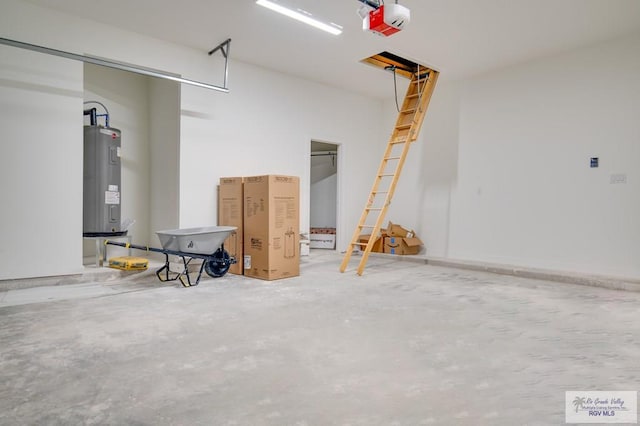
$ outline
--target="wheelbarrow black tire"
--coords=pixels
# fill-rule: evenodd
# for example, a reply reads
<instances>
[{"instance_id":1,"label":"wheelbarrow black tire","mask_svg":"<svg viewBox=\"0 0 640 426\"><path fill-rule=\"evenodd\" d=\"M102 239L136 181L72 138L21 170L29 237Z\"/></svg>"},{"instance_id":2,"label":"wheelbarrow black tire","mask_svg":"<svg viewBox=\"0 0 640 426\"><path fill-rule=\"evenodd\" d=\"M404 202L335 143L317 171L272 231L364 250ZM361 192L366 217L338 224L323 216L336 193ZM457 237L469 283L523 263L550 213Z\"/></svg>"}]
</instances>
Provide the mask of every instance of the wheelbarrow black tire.
<instances>
[{"instance_id":1,"label":"wheelbarrow black tire","mask_svg":"<svg viewBox=\"0 0 640 426\"><path fill-rule=\"evenodd\" d=\"M216 278L224 276L230 268L231 262L229 253L225 250L219 249L213 254L212 258L205 260L205 272L210 276Z\"/></svg>"}]
</instances>

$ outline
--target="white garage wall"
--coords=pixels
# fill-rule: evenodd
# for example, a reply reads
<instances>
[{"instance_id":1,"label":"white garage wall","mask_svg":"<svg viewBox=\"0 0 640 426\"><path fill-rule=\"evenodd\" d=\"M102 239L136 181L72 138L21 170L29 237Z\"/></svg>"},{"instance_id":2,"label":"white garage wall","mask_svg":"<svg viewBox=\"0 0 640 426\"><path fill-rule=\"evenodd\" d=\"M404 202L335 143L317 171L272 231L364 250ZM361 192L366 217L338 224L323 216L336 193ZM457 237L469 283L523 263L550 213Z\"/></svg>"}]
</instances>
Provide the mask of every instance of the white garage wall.
<instances>
[{"instance_id":1,"label":"white garage wall","mask_svg":"<svg viewBox=\"0 0 640 426\"><path fill-rule=\"evenodd\" d=\"M157 224L179 219L179 226L214 224L216 219L216 187L219 177L273 173L297 175L301 177L301 232L309 228L309 141L313 139L342 143L339 170L341 178L338 247L344 246L365 202L368 188L386 141L375 119L365 125L356 125L354 113L368 117L380 116L382 102L231 60L230 66L230 95L183 85L180 93L169 95L171 99L179 98L181 105L180 124L170 126L180 137L179 152L167 137L162 144L170 153L164 156L152 154L149 167L153 177L164 171L156 162L178 158L178 167L172 162L167 173L180 172L179 194L172 188L171 197L178 197L179 210L165 215L148 212ZM9 202L25 208L7 213L3 223L13 228L2 242L2 278L55 275L81 271L82 241L79 237L82 227L82 115L83 80L81 63L2 46L2 122L6 140L19 141L2 160L9 165L3 171L3 190ZM0 22L4 37L77 53L85 53L180 74L184 77L221 84L221 60L197 51L14 0L4 0L1 5ZM34 268L32 260L24 255L25 249L34 247L57 255ZM167 201L158 201L159 183L150 185L152 208L171 208ZM39 151L42 129L56 131L51 142ZM24 130L31 115L41 115L38 125ZM56 205L57 209L48 219L43 217L47 205ZM162 90L152 87L149 96L156 101ZM53 193L43 189L43 181L56 187ZM34 200L24 202L25 193ZM58 158L60 166L50 164ZM31 157L41 154L36 161Z\"/></svg>"},{"instance_id":2,"label":"white garage wall","mask_svg":"<svg viewBox=\"0 0 640 426\"><path fill-rule=\"evenodd\" d=\"M178 228L179 224L179 180L180 96L181 88L180 84L170 81L153 78L149 80L150 130L150 187L150 212L148 232L151 245L160 244L154 231Z\"/></svg>"},{"instance_id":3,"label":"white garage wall","mask_svg":"<svg viewBox=\"0 0 640 426\"><path fill-rule=\"evenodd\" d=\"M640 37L635 36L585 48L485 75L457 84L443 85L437 89L415 156L425 161L406 165L410 170L399 185L407 187L402 198L397 199L391 213L400 216L412 206L417 213L406 219L418 222L419 235L426 237L428 253L449 258L499 263L564 271L640 278L640 178L637 165L640 161L640 78ZM627 184L610 184L610 175L626 173ZM600 168L589 169L589 157L600 157ZM444 220L450 210L448 227Z\"/></svg>"},{"instance_id":4,"label":"white garage wall","mask_svg":"<svg viewBox=\"0 0 640 426\"><path fill-rule=\"evenodd\" d=\"M338 192L339 209L337 247L344 250L357 222L386 141L376 120L364 125L354 115L373 117L381 115L382 102L246 64L234 62L231 68L231 94L213 94L185 85L182 90L182 107L180 168L181 172L180 191L181 198L180 225L184 227L213 224L216 219L215 183L223 176L248 176L274 173L299 176L301 188L301 232L309 230L310 140L319 140L341 143L338 170L341 188Z\"/></svg>"},{"instance_id":5,"label":"white garage wall","mask_svg":"<svg viewBox=\"0 0 640 426\"><path fill-rule=\"evenodd\" d=\"M636 38L600 45L519 67L472 81L465 88L461 109L459 160L459 179L452 205L451 256L517 264L524 262L537 267L635 277L640 276L640 221L640 183L637 165L640 161L640 79L640 39ZM610 185L609 181L611 173L626 173L628 181L625 185ZM600 157L601 166L597 169L589 169L589 157Z\"/></svg>"},{"instance_id":6,"label":"white garage wall","mask_svg":"<svg viewBox=\"0 0 640 426\"><path fill-rule=\"evenodd\" d=\"M6 47L0 45L0 119L2 154L0 158L0 180L2 212L0 216L0 279L55 275L79 272L82 266L82 140L82 96L82 64ZM0 19L0 27L4 28L4 19Z\"/></svg>"}]
</instances>

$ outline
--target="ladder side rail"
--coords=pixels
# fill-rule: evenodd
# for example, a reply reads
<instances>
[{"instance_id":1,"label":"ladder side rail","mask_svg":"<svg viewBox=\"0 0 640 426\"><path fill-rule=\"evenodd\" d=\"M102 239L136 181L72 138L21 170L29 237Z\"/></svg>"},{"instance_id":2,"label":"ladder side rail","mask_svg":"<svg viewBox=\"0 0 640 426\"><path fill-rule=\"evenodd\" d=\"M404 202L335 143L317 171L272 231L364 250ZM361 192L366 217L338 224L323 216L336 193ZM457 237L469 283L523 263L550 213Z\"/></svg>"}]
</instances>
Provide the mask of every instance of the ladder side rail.
<instances>
[{"instance_id":1,"label":"ladder side rail","mask_svg":"<svg viewBox=\"0 0 640 426\"><path fill-rule=\"evenodd\" d=\"M390 146L388 143L383 156L383 159L380 164L368 198L357 225L355 229L340 267L341 272L345 271L355 246L358 241L370 211L369 209L373 204L375 200L375 195L379 188L382 181L381 175L383 174L386 167L386 163L385 159L389 154L390 150ZM375 227L371 231L371 240L379 232L379 228L376 232ZM374 244L370 241L371 248L368 244L364 251L367 252L367 247L369 247L369 252L372 248Z\"/></svg>"},{"instance_id":2,"label":"ladder side rail","mask_svg":"<svg viewBox=\"0 0 640 426\"><path fill-rule=\"evenodd\" d=\"M357 275L362 275L372 249L373 245L374 236L378 236L382 227L382 224L386 217L387 212L390 205L398 178L398 175L402 168L406 154L410 145L409 140L411 128L410 128L399 159L395 167L391 181L387 190L382 208L379 213L367 245L364 250L357 269ZM398 129L403 123L404 117L402 112L399 112L394 129L390 138L378 171L377 180L381 181L381 177L388 165L388 158L393 150L394 142L398 137L399 130ZM403 105L404 110L409 101L409 96L416 91L416 86L410 83L407 89ZM345 255L345 260L343 260L345 270L348 263L348 260ZM370 198L375 194L371 193ZM341 264L341 272L343 270ZM416 112L418 111L416 105Z\"/></svg>"},{"instance_id":3,"label":"ladder side rail","mask_svg":"<svg viewBox=\"0 0 640 426\"><path fill-rule=\"evenodd\" d=\"M428 78L422 78L415 73L408 87L401 111L399 111L395 126L386 148L366 204L340 267L341 272L345 271L355 246L364 247L357 271L358 275L362 275L373 246L378 237L392 199L411 144L418 137L439 73L433 70L429 70ZM391 181L388 185L382 207L372 208L377 196L384 192L378 190L384 177L391 177ZM362 231L365 226L372 229L367 245L358 241ZM374 225L365 225L370 211L378 211L378 215ZM404 143L400 156L391 157L394 146L399 143ZM389 161L397 161L392 174L386 169L390 166ZM407 122L407 117L412 111L411 120Z\"/></svg>"},{"instance_id":4,"label":"ladder side rail","mask_svg":"<svg viewBox=\"0 0 640 426\"><path fill-rule=\"evenodd\" d=\"M410 136L410 141L412 142L416 140L419 134L435 87L439 74L438 72L432 70L429 75L429 77L421 94L420 101L417 106L415 119L419 119L415 123L415 127L412 126L412 133Z\"/></svg>"},{"instance_id":5,"label":"ladder side rail","mask_svg":"<svg viewBox=\"0 0 640 426\"><path fill-rule=\"evenodd\" d=\"M416 116L420 110L426 111L425 100L428 105L428 100L422 92L421 102L415 106L415 112L412 118L412 125L407 136L407 142L405 142L395 167L391 181L388 188L383 206L376 224L377 231L379 231L382 223L385 219L387 210L391 203L399 177L404 165L410 147L409 138L416 124ZM409 96L413 94L422 87L413 84L419 76L415 75L409 84L403 104L404 109L410 101ZM388 144L378 175L379 177L383 172L382 167L387 162L387 158L391 152L393 147L393 142L397 136L397 129L395 129ZM396 127L402 123L402 112L399 112ZM423 92L428 90L428 86L422 86ZM431 78L431 74L426 84L430 82ZM431 93L433 90L434 82L431 86ZM419 126L416 133L419 133L420 128ZM437 74L435 71L431 71L433 74ZM424 117L424 111L421 115ZM420 120L419 125L423 122ZM430 92L428 97L430 99Z\"/></svg>"},{"instance_id":6,"label":"ladder side rail","mask_svg":"<svg viewBox=\"0 0 640 426\"><path fill-rule=\"evenodd\" d=\"M366 265L370 254L372 250L374 241L375 240L374 235L377 237L380 232L381 227L387 212L389 205L390 204L385 202L385 204L379 214L373 229L372 231L372 235L369 239L369 241L363 253L357 269L357 273L360 277L363 273Z\"/></svg>"},{"instance_id":7,"label":"ladder side rail","mask_svg":"<svg viewBox=\"0 0 640 426\"><path fill-rule=\"evenodd\" d=\"M412 126L410 130L412 137L412 141L416 139L420 131L433 90L437 76L437 72L431 71L430 77L427 81L422 93L421 100L417 106L416 112L414 116ZM385 204L390 204L396 188L400 175L409 152L410 144L408 141L404 146L397 164L393 179L390 185Z\"/></svg>"}]
</instances>

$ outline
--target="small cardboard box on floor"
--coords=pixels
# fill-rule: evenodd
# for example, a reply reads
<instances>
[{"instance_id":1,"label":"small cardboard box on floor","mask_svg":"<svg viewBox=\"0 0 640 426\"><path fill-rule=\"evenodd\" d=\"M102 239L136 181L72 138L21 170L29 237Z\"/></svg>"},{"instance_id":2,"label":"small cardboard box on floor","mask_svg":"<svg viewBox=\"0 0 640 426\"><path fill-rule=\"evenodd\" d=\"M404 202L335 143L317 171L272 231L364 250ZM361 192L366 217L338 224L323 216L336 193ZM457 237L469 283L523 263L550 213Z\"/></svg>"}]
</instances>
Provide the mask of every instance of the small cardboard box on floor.
<instances>
[{"instance_id":1,"label":"small cardboard box on floor","mask_svg":"<svg viewBox=\"0 0 640 426\"><path fill-rule=\"evenodd\" d=\"M384 253L399 255L414 255L419 253L420 249L423 244L421 240L415 236L415 231L410 231L397 224L389 222L384 239Z\"/></svg>"},{"instance_id":2,"label":"small cardboard box on floor","mask_svg":"<svg viewBox=\"0 0 640 426\"><path fill-rule=\"evenodd\" d=\"M244 177L244 275L269 280L299 276L300 261L299 252L299 178L291 176L271 175Z\"/></svg>"},{"instance_id":3,"label":"small cardboard box on floor","mask_svg":"<svg viewBox=\"0 0 640 426\"><path fill-rule=\"evenodd\" d=\"M230 235L224 242L224 247L227 252L236 259L237 263L230 266L229 272L234 274L243 275L243 264L243 177L224 177L220 179L218 195L218 225L223 226L234 226L238 229Z\"/></svg>"},{"instance_id":4,"label":"small cardboard box on floor","mask_svg":"<svg viewBox=\"0 0 640 426\"><path fill-rule=\"evenodd\" d=\"M335 249L336 239L336 228L322 228L312 227L310 230L310 248L331 249Z\"/></svg>"},{"instance_id":5,"label":"small cardboard box on floor","mask_svg":"<svg viewBox=\"0 0 640 426\"><path fill-rule=\"evenodd\" d=\"M380 231L380 236L378 236L373 244L371 252L378 253L384 253L384 238L388 236L386 229L382 228ZM370 234L359 235L358 243L368 243L371 236ZM360 251L364 251L366 246L359 246Z\"/></svg>"},{"instance_id":6,"label":"small cardboard box on floor","mask_svg":"<svg viewBox=\"0 0 640 426\"><path fill-rule=\"evenodd\" d=\"M382 235L376 238L375 242L373 244L371 252L378 253L383 253L384 251L383 241L385 236L384 230L382 230ZM371 237L370 233L365 235L360 235L358 242L363 243L367 243ZM365 246L360 246L360 251L364 251Z\"/></svg>"}]
</instances>

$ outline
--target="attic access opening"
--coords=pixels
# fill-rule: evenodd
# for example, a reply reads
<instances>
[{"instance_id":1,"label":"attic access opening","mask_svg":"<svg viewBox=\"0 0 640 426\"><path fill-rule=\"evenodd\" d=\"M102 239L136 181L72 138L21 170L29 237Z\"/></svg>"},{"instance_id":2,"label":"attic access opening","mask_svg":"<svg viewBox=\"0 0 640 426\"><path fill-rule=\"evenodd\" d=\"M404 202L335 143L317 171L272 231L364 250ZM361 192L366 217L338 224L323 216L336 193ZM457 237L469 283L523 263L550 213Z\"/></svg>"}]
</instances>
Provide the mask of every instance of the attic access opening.
<instances>
[{"instance_id":1,"label":"attic access opening","mask_svg":"<svg viewBox=\"0 0 640 426\"><path fill-rule=\"evenodd\" d=\"M409 79L418 72L423 73L427 73L431 71L429 67L386 51L380 53L361 60L360 62L386 70L395 70L395 72Z\"/></svg>"}]
</instances>

